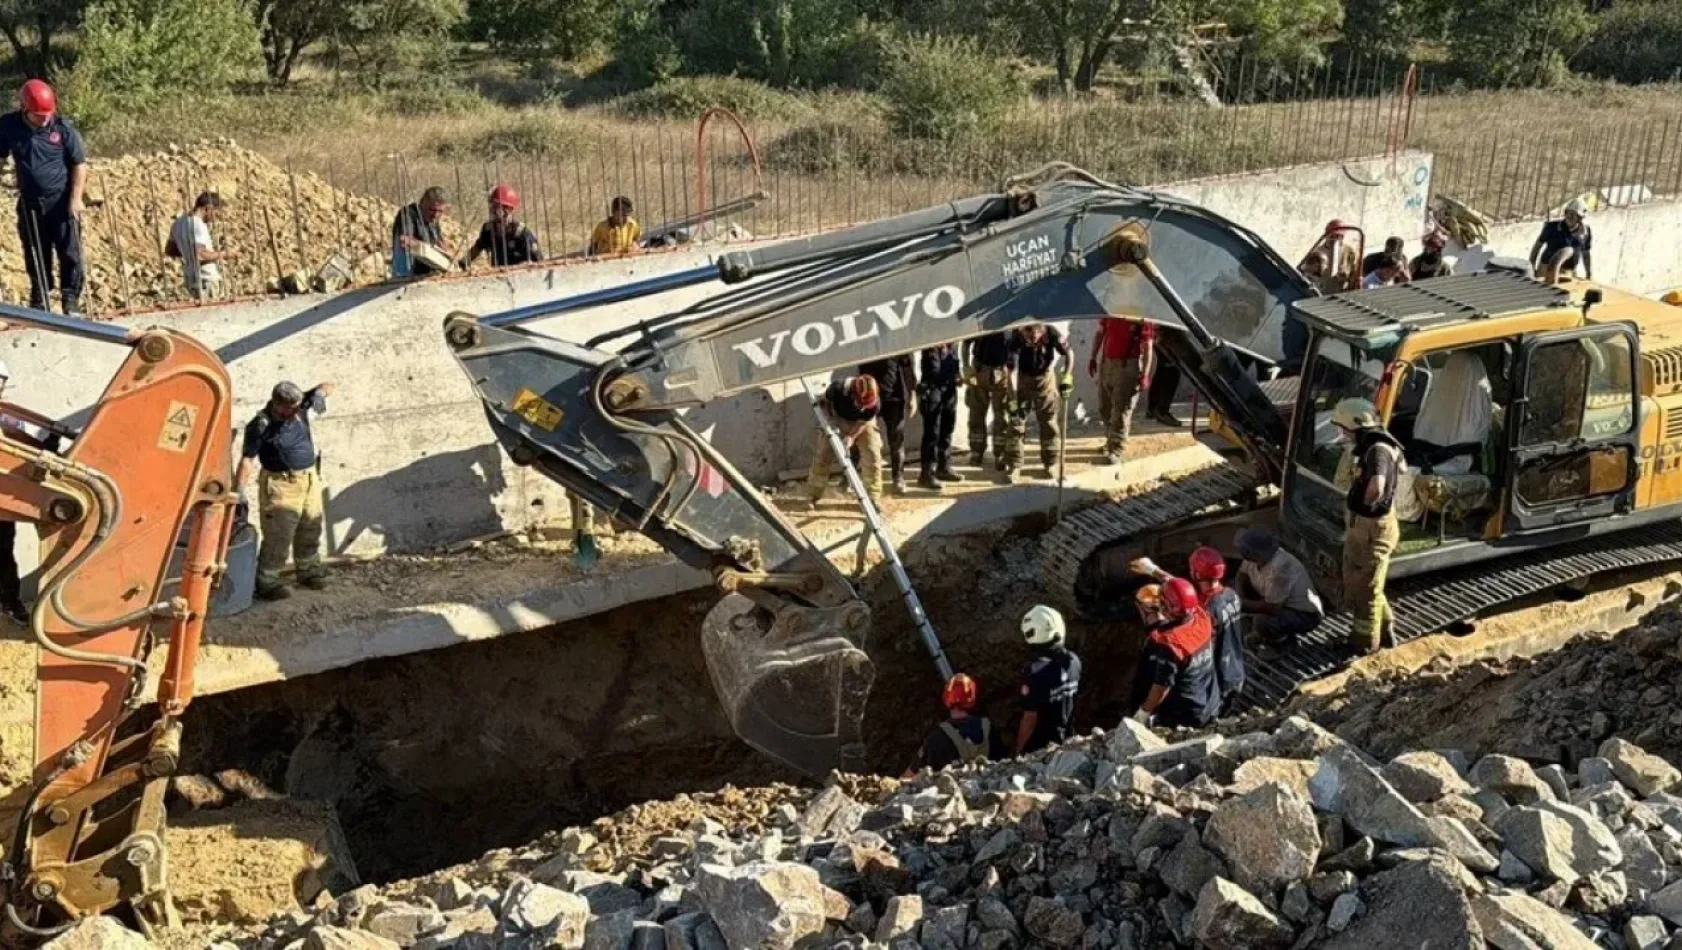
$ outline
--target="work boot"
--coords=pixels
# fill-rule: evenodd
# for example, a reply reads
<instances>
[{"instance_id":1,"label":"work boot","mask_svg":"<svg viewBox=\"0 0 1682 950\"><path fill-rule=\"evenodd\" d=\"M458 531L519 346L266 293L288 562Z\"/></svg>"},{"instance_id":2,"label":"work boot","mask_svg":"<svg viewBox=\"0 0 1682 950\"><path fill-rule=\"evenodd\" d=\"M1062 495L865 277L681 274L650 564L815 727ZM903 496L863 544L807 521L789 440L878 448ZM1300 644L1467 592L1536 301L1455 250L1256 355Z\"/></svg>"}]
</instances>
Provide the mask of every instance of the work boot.
<instances>
[{"instance_id":1,"label":"work boot","mask_svg":"<svg viewBox=\"0 0 1682 950\"><path fill-rule=\"evenodd\" d=\"M1010 466L1001 466L1000 470L1003 480L1007 484L1015 484L1018 480L1018 470L1016 466L1012 465Z\"/></svg>"},{"instance_id":2,"label":"work boot","mask_svg":"<svg viewBox=\"0 0 1682 950\"><path fill-rule=\"evenodd\" d=\"M916 485L921 489L938 493L942 491L943 487L939 481L937 481L934 471L928 466L924 466Z\"/></svg>"},{"instance_id":3,"label":"work boot","mask_svg":"<svg viewBox=\"0 0 1682 950\"><path fill-rule=\"evenodd\" d=\"M1052 464L1047 463L1043 469L1045 479L1052 481L1057 481L1056 467Z\"/></svg>"},{"instance_id":4,"label":"work boot","mask_svg":"<svg viewBox=\"0 0 1682 950\"><path fill-rule=\"evenodd\" d=\"M323 590L328 586L325 574L312 574L299 578L299 584L304 587L309 589L318 591Z\"/></svg>"},{"instance_id":5,"label":"work boot","mask_svg":"<svg viewBox=\"0 0 1682 950\"><path fill-rule=\"evenodd\" d=\"M284 584L277 584L272 586L258 586L255 592L257 599L268 601L280 601L292 597L292 590Z\"/></svg>"},{"instance_id":6,"label":"work boot","mask_svg":"<svg viewBox=\"0 0 1682 950\"><path fill-rule=\"evenodd\" d=\"M1173 415L1170 410L1162 410L1150 414L1150 418L1162 425L1169 428L1180 428L1184 426L1184 422Z\"/></svg>"},{"instance_id":7,"label":"work boot","mask_svg":"<svg viewBox=\"0 0 1682 950\"><path fill-rule=\"evenodd\" d=\"M984 466L985 456L985 452L972 452L970 456L970 464L975 467L979 468Z\"/></svg>"},{"instance_id":8,"label":"work boot","mask_svg":"<svg viewBox=\"0 0 1682 950\"><path fill-rule=\"evenodd\" d=\"M955 472L950 466L949 462L942 462L934 473L934 477L941 482L962 482L966 479L960 474Z\"/></svg>"},{"instance_id":9,"label":"work boot","mask_svg":"<svg viewBox=\"0 0 1682 950\"><path fill-rule=\"evenodd\" d=\"M891 484L891 488L893 493L898 496L902 496L906 494L907 490L907 483L904 474L900 473L893 476Z\"/></svg>"},{"instance_id":10,"label":"work boot","mask_svg":"<svg viewBox=\"0 0 1682 950\"><path fill-rule=\"evenodd\" d=\"M1103 455L1102 464L1109 466L1120 465L1122 458L1122 451L1119 449L1107 449Z\"/></svg>"}]
</instances>

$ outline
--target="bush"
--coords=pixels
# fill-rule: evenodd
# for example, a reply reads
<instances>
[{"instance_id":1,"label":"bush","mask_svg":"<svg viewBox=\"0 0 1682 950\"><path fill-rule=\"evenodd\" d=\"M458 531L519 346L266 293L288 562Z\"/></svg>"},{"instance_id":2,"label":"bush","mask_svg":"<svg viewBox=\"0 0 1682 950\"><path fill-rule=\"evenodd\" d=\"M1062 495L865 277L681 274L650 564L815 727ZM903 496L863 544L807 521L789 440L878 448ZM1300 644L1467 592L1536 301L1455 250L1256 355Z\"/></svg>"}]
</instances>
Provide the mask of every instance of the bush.
<instances>
[{"instance_id":1,"label":"bush","mask_svg":"<svg viewBox=\"0 0 1682 950\"><path fill-rule=\"evenodd\" d=\"M67 101L73 105L76 117L94 127L121 111L149 108L167 98L211 96L228 91L236 81L254 73L262 62L257 28L251 11L242 0L98 0L87 8L76 67L66 81Z\"/></svg>"},{"instance_id":2,"label":"bush","mask_svg":"<svg viewBox=\"0 0 1682 950\"><path fill-rule=\"evenodd\" d=\"M1574 61L1577 68L1599 78L1634 84L1682 79L1682 2L1655 0L1651 2L1622 3L1597 16L1593 37L1588 46Z\"/></svg>"},{"instance_id":3,"label":"bush","mask_svg":"<svg viewBox=\"0 0 1682 950\"><path fill-rule=\"evenodd\" d=\"M888 119L894 130L902 135L948 142L977 137L994 128L1023 96L1018 82L1004 61L985 55L977 44L965 38L915 37L895 41L890 48L880 92L889 104Z\"/></svg>"},{"instance_id":4,"label":"bush","mask_svg":"<svg viewBox=\"0 0 1682 950\"><path fill-rule=\"evenodd\" d=\"M462 115L480 112L490 108L488 101L478 92L453 82L447 77L428 73L391 90L383 98L385 108L399 115L418 117L432 115Z\"/></svg>"},{"instance_id":5,"label":"bush","mask_svg":"<svg viewBox=\"0 0 1682 950\"><path fill-rule=\"evenodd\" d=\"M531 156L554 156L570 154L579 147L581 139L576 127L554 113L532 111L519 113L500 121L491 128L457 138L445 138L434 143L432 150L442 158L454 160L494 160L514 155Z\"/></svg>"},{"instance_id":6,"label":"bush","mask_svg":"<svg viewBox=\"0 0 1682 950\"><path fill-rule=\"evenodd\" d=\"M761 82L733 77L699 76L669 79L649 88L617 98L612 105L615 110L630 117L693 120L708 107L719 106L727 108L750 120L793 120L813 115L813 109L808 98L775 89Z\"/></svg>"},{"instance_id":7,"label":"bush","mask_svg":"<svg viewBox=\"0 0 1682 950\"><path fill-rule=\"evenodd\" d=\"M465 0L344 0L330 47L332 61L369 89L393 88L426 72L438 71L440 52L447 49L445 38L465 16Z\"/></svg>"},{"instance_id":8,"label":"bush","mask_svg":"<svg viewBox=\"0 0 1682 950\"><path fill-rule=\"evenodd\" d=\"M1466 0L1459 8L1449 37L1456 68L1471 84L1489 86L1548 86L1562 81L1570 75L1565 62L1588 40L1593 28L1593 19L1578 0Z\"/></svg>"}]
</instances>

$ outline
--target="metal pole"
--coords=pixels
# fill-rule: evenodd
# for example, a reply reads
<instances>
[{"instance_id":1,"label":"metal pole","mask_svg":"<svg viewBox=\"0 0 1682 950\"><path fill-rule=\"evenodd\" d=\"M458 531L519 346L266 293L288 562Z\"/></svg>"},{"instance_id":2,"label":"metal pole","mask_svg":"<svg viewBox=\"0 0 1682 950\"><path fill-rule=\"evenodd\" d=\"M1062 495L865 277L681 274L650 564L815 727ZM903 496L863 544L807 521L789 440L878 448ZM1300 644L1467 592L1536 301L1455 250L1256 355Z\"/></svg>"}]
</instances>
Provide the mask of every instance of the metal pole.
<instances>
[{"instance_id":1,"label":"metal pole","mask_svg":"<svg viewBox=\"0 0 1682 950\"><path fill-rule=\"evenodd\" d=\"M820 428L840 465L890 569L893 578L918 629L919 636L935 664L943 682L949 681L955 672L912 586L908 575L891 541L880 513L866 491L861 478L851 461L847 448L825 414L818 395L806 378L802 378L802 384L811 403Z\"/></svg>"}]
</instances>

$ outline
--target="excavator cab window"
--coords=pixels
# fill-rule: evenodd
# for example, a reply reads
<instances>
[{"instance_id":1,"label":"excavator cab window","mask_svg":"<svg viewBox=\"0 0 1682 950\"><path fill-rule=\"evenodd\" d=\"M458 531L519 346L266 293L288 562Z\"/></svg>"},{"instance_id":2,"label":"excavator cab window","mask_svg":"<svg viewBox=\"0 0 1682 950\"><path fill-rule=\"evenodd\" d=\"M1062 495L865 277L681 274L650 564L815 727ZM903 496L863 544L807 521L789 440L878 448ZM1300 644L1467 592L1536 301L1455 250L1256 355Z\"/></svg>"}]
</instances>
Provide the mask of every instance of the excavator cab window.
<instances>
[{"instance_id":1,"label":"excavator cab window","mask_svg":"<svg viewBox=\"0 0 1682 950\"><path fill-rule=\"evenodd\" d=\"M1287 523L1313 539L1307 545L1310 549L1333 548L1340 544L1344 523L1344 489L1339 487L1339 478L1348 447L1331 418L1336 403L1349 397L1374 398L1387 363L1386 355L1363 350L1343 340L1321 335L1312 346L1299 407L1295 416L1291 468L1286 494Z\"/></svg>"}]
</instances>

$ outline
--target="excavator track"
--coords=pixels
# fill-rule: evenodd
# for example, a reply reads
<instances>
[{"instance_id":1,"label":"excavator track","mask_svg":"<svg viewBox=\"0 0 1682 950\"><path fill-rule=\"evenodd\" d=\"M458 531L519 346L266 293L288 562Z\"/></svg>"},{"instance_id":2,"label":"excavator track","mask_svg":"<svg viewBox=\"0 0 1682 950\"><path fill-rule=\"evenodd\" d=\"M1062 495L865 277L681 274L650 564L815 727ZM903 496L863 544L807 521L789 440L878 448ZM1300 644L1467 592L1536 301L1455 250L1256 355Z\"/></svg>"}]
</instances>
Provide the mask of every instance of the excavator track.
<instances>
[{"instance_id":1,"label":"excavator track","mask_svg":"<svg viewBox=\"0 0 1682 950\"><path fill-rule=\"evenodd\" d=\"M1388 597L1396 622L1395 638L1398 645L1435 632L1499 605L1607 571L1682 560L1682 522L1668 522L1550 547L1501 561L1403 579L1389 585ZM1246 689L1236 712L1273 708L1285 702L1301 685L1340 671L1356 658L1346 645L1351 618L1346 612L1329 615L1319 628L1301 638L1295 647L1275 652L1254 652L1247 659Z\"/></svg>"},{"instance_id":2,"label":"excavator track","mask_svg":"<svg viewBox=\"0 0 1682 950\"><path fill-rule=\"evenodd\" d=\"M1167 476L1150 489L1122 499L1100 503L1068 514L1041 538L1041 573L1044 589L1061 597L1066 606L1080 610L1083 567L1101 550L1134 538L1142 538L1179 522L1237 504L1263 487L1253 474L1230 462L1217 462L1203 468Z\"/></svg>"}]
</instances>

